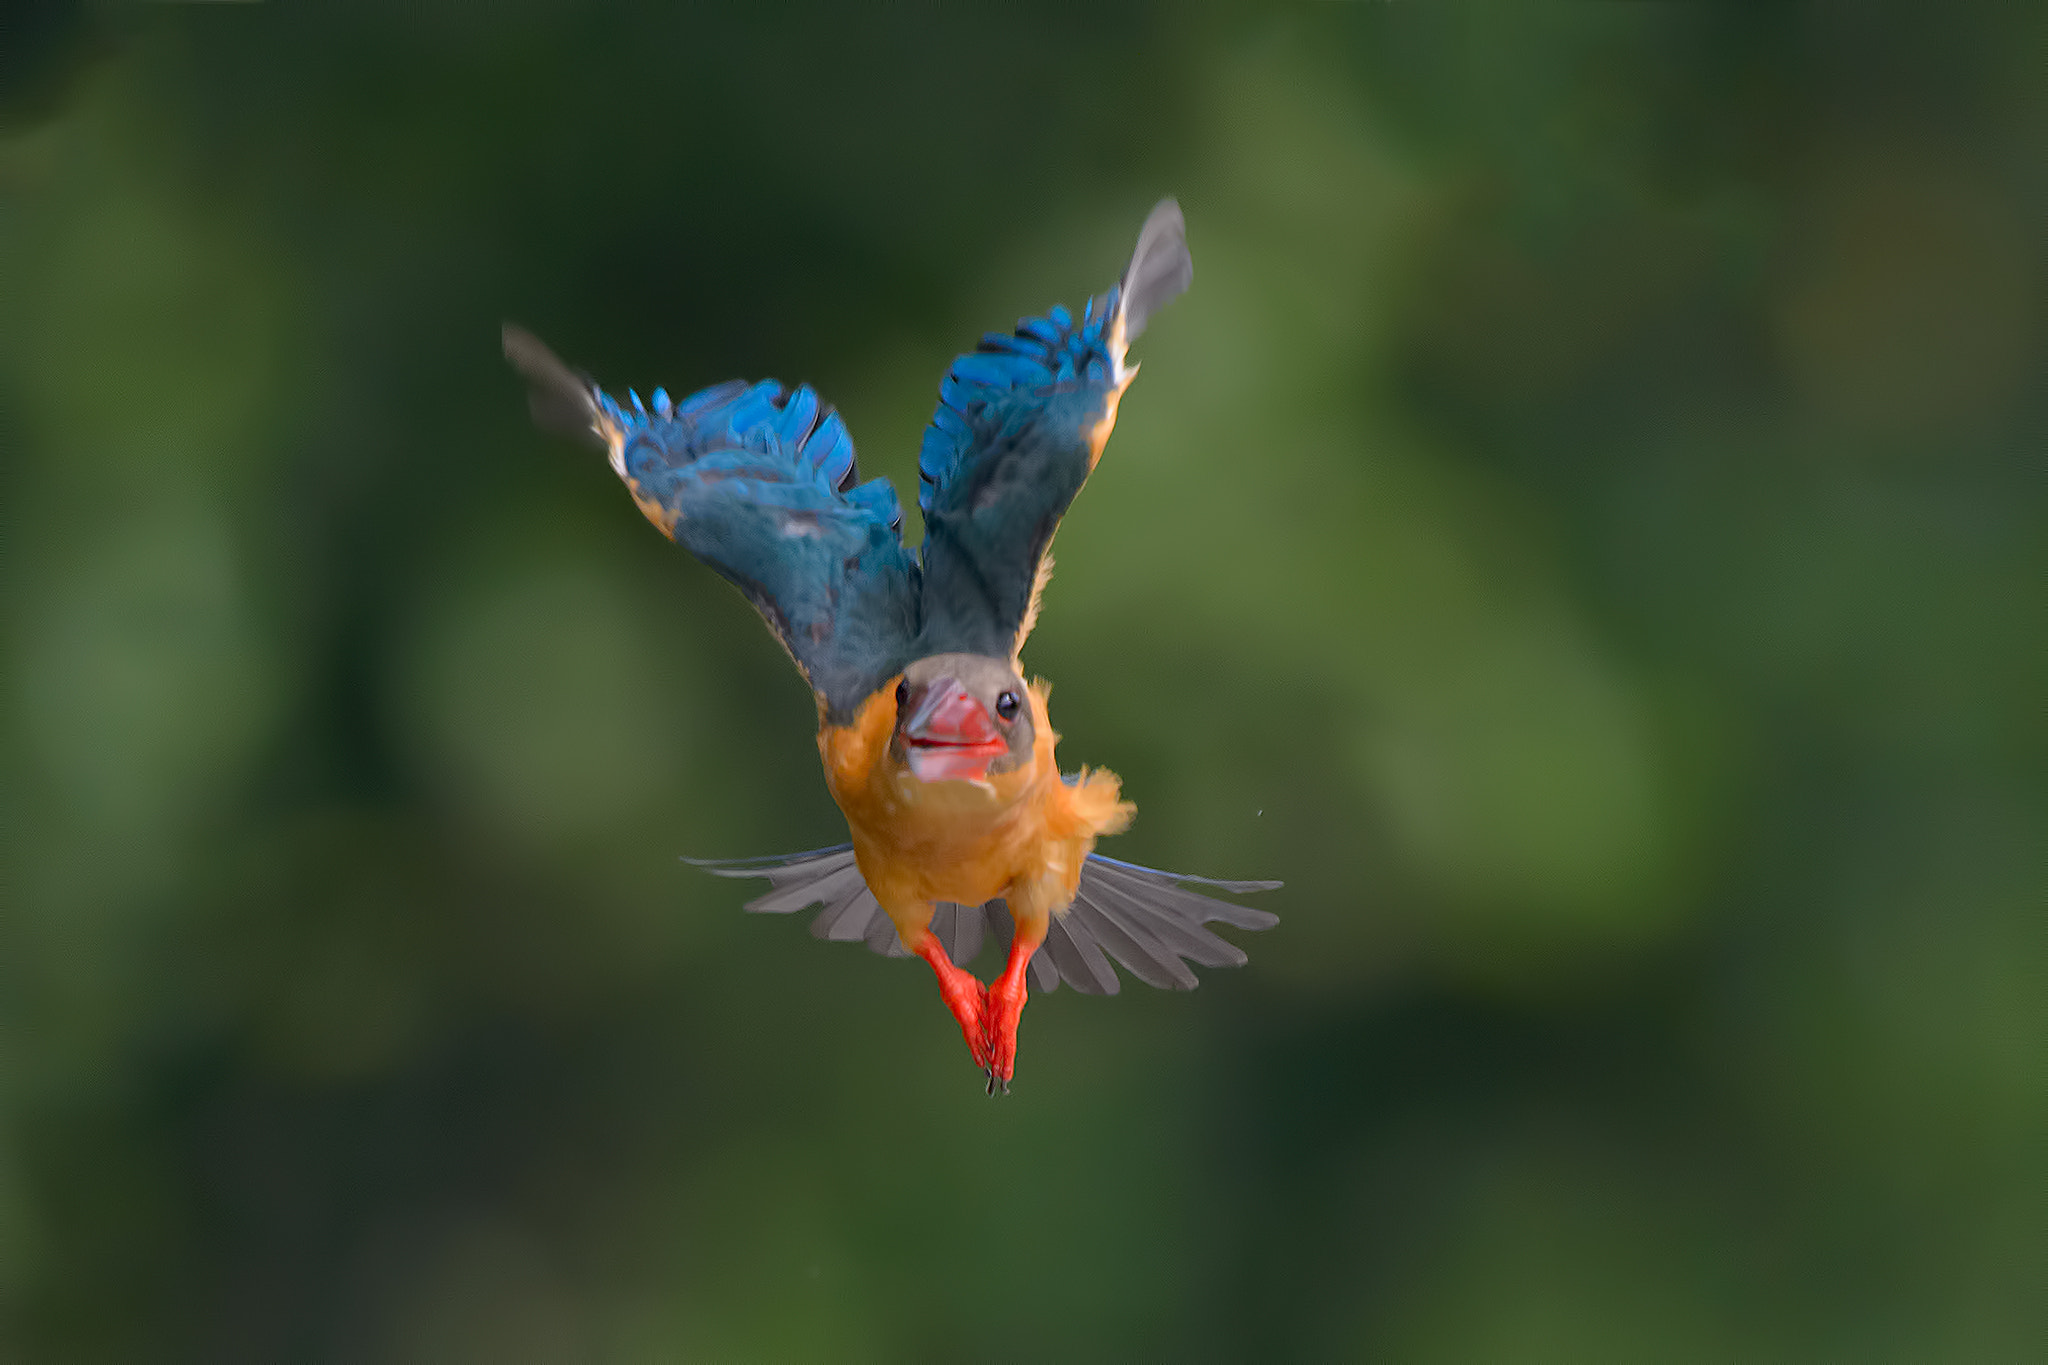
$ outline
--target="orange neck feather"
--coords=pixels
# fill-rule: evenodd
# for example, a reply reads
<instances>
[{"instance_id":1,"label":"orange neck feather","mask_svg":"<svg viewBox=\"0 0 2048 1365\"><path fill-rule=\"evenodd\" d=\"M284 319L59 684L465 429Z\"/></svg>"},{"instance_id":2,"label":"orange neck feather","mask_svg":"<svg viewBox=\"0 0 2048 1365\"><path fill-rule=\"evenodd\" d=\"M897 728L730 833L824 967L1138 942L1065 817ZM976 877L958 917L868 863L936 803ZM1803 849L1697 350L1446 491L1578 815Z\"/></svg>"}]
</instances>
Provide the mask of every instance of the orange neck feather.
<instances>
[{"instance_id":1,"label":"orange neck feather","mask_svg":"<svg viewBox=\"0 0 2048 1365\"><path fill-rule=\"evenodd\" d=\"M974 904L1004 894L1023 916L1063 911L1077 888L1081 864L1098 836L1127 828L1136 807L1121 800L1119 779L1107 770L1083 771L1074 785L1061 780L1055 754L1058 736L1051 728L1046 703L1049 686L1035 679L1029 689L1036 735L1031 762L981 783L917 783L889 754L896 715L893 678L864 701L848 726L821 725L817 741L829 788L847 818L862 869L876 895L895 914L910 909L910 903L944 899Z\"/></svg>"}]
</instances>

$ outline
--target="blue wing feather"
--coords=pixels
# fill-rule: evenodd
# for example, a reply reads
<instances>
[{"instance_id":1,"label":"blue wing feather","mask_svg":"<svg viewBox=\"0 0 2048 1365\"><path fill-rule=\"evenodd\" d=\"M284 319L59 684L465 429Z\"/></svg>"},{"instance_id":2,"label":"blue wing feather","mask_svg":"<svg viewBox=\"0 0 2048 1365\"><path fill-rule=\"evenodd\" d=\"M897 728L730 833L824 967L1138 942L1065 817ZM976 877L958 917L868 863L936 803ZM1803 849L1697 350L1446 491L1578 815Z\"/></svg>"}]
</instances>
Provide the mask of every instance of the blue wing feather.
<instances>
[{"instance_id":1,"label":"blue wing feather","mask_svg":"<svg viewBox=\"0 0 2048 1365\"><path fill-rule=\"evenodd\" d=\"M651 409L633 392L623 406L516 326L504 329L505 355L529 384L531 412L542 427L598 441L650 520L741 589L761 612L818 693L830 718L845 719L872 691L915 657L952 650L1014 657L1030 627L1047 548L1058 523L1098 458L1128 377L1123 351L1158 307L1187 288L1191 272L1180 211L1169 199L1154 208L1121 281L1075 314L1058 306L958 359L940 385L940 401L920 449L919 471L927 537L915 560L900 542L901 506L886 479L859 484L854 445L842 419L807 386L729 381L676 400L656 389Z\"/></svg>"},{"instance_id":2,"label":"blue wing feather","mask_svg":"<svg viewBox=\"0 0 2048 1365\"><path fill-rule=\"evenodd\" d=\"M1123 353L1152 311L1185 288L1191 273L1179 208L1168 199L1148 219L1131 262L1119 284L1087 303L1079 317L1056 305L1043 317L1021 319L1013 334L987 334L975 352L957 358L940 384L940 400L920 447L920 505L926 519L919 654L959 651L1013 658L1031 624L1044 556L1061 517L1095 465L1129 374Z\"/></svg>"},{"instance_id":3,"label":"blue wing feather","mask_svg":"<svg viewBox=\"0 0 2048 1365\"><path fill-rule=\"evenodd\" d=\"M844 721L868 695L907 663L918 620L920 570L900 541L901 505L886 478L859 484L854 446L843 420L808 387L733 381L709 387L672 404L660 390L651 413L631 392L626 406L570 371L529 334L507 326L505 352L532 387L535 417L552 428L594 436L610 450L612 464L651 521L736 586L753 602L821 697L829 717Z\"/></svg>"}]
</instances>

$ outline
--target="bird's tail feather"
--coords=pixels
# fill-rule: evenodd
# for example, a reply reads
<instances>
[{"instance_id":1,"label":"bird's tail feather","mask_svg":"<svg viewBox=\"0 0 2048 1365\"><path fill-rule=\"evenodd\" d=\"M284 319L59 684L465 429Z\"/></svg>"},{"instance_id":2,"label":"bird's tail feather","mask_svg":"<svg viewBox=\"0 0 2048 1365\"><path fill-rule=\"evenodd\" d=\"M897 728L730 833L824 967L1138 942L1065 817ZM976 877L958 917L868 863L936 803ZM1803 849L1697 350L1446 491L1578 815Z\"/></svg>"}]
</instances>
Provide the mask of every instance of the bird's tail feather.
<instances>
[{"instance_id":1,"label":"bird's tail feather","mask_svg":"<svg viewBox=\"0 0 2048 1365\"><path fill-rule=\"evenodd\" d=\"M1166 872L1091 854L1084 865L1076 898L1065 915L1056 916L1030 967L1032 985L1042 992L1056 989L1062 980L1086 994L1116 994L1121 985L1111 958L1140 980L1161 988L1191 989L1199 983L1188 963L1209 967L1240 966L1247 960L1243 950L1204 927L1213 921L1252 931L1277 924L1277 916L1186 889L1188 883L1240 894L1277 888L1278 881L1221 881ZM771 889L743 907L754 913L792 913L817 904L824 907L810 927L815 938L864 942L877 954L907 956L893 923L865 885L849 844L797 854L738 860L685 860L723 877L767 877ZM955 964L969 964L988 942L1008 944L1014 929L1006 904L999 898L978 907L941 903L929 926Z\"/></svg>"}]
</instances>

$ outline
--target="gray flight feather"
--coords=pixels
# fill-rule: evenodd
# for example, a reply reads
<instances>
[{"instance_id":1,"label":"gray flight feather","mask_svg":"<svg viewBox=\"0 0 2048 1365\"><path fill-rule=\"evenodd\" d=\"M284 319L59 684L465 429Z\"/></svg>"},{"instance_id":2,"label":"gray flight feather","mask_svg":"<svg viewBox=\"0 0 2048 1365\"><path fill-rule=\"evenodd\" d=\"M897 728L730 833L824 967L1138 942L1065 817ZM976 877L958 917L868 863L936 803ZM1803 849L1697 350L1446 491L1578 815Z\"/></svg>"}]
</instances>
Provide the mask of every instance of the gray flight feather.
<instances>
[{"instance_id":1,"label":"gray flight feather","mask_svg":"<svg viewBox=\"0 0 2048 1365\"><path fill-rule=\"evenodd\" d=\"M851 883L836 901L831 902L812 924L813 936L833 941L856 942L864 940L870 921L880 907L854 868Z\"/></svg>"},{"instance_id":2,"label":"gray flight feather","mask_svg":"<svg viewBox=\"0 0 2048 1365\"><path fill-rule=\"evenodd\" d=\"M1192 972L1177 957L1157 943L1145 930L1106 912L1089 887L1082 886L1065 916L1070 926L1087 930L1104 951L1139 979L1157 988L1193 989L1198 983Z\"/></svg>"},{"instance_id":3,"label":"gray flight feather","mask_svg":"<svg viewBox=\"0 0 2048 1365\"><path fill-rule=\"evenodd\" d=\"M877 904L865 940L869 950L885 957L903 958L911 956L902 943L894 924Z\"/></svg>"},{"instance_id":4,"label":"gray flight feather","mask_svg":"<svg viewBox=\"0 0 2048 1365\"><path fill-rule=\"evenodd\" d=\"M1186 242L1184 218L1175 199L1163 199L1151 212L1141 230L1134 253L1121 282L1119 304L1124 314L1124 340L1134 340L1144 331L1152 313L1188 289L1192 280L1192 263Z\"/></svg>"},{"instance_id":5,"label":"gray flight feather","mask_svg":"<svg viewBox=\"0 0 2048 1365\"><path fill-rule=\"evenodd\" d=\"M537 337L510 322L502 325L501 336L504 355L527 384L530 414L537 427L562 435L590 441L601 448L606 444L596 425L596 408L591 380L570 370Z\"/></svg>"},{"instance_id":6,"label":"gray flight feather","mask_svg":"<svg viewBox=\"0 0 2048 1365\"><path fill-rule=\"evenodd\" d=\"M1047 942L1041 951L1051 957L1063 980L1081 992L1092 994L1117 994L1120 988L1120 980L1093 938L1071 915L1053 921L1049 928Z\"/></svg>"},{"instance_id":7,"label":"gray flight feather","mask_svg":"<svg viewBox=\"0 0 2048 1365\"><path fill-rule=\"evenodd\" d=\"M1042 993L1049 993L1057 989L1061 979L1059 971L1048 953L1041 951L1034 953L1030 963L1030 976L1033 984Z\"/></svg>"},{"instance_id":8,"label":"gray flight feather","mask_svg":"<svg viewBox=\"0 0 2048 1365\"><path fill-rule=\"evenodd\" d=\"M1044 993L1063 981L1086 994L1116 994L1120 984L1112 959L1138 979L1159 988L1193 989L1199 981L1187 963L1213 968L1244 965L1246 952L1204 927L1213 921L1252 931L1276 925L1278 916L1186 889L1189 884L1240 894L1279 888L1279 881L1227 881L1171 873L1091 854L1084 864L1075 901L1054 923L1029 967L1033 986ZM792 913L817 904L825 907L810 927L814 936L835 941L864 941L874 952L898 958L907 955L893 924L863 882L850 844L786 856L736 860L685 860L723 877L767 877L772 889L743 907L753 913ZM941 902L929 926L956 965L972 962L988 941L1007 946L1014 927L1005 902L1000 897L976 908Z\"/></svg>"}]
</instances>

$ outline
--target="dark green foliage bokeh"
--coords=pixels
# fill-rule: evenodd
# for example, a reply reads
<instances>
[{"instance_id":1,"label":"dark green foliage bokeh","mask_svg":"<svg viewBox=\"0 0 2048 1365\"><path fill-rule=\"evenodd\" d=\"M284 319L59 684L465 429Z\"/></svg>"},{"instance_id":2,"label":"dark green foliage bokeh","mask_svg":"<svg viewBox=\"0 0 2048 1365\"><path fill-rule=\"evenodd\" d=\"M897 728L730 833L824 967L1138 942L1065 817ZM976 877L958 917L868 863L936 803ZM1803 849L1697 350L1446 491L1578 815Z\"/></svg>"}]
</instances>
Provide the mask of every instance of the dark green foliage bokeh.
<instances>
[{"instance_id":1,"label":"dark green foliage bokeh","mask_svg":"<svg viewBox=\"0 0 2048 1365\"><path fill-rule=\"evenodd\" d=\"M1292 11L767 8L748 18L539 5L25 7L0 97L0 442L5 448L7 906L0 927L0 1354L30 1360L2017 1359L2042 1341L2048 1070L2043 234L2047 24L2028 8L1328 6ZM989 1102L925 971L737 913L745 892L678 863L836 843L803 687L739 598L648 530L598 459L530 430L496 330L512 316L614 386L682 392L733 376L811 380L848 415L867 472L915 488L915 450L945 362L987 327L1103 288L1161 193L1186 206L1196 285L1155 322L1110 452L1070 518L1028 668L1055 680L1063 759L1116 768L1142 813L1114 854L1204 874L1285 877L1281 925L1194 994L1044 995L1027 1011L1016 1094Z\"/></svg>"}]
</instances>

